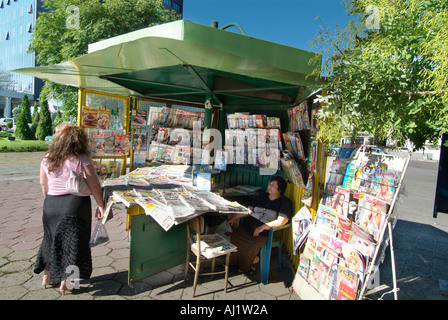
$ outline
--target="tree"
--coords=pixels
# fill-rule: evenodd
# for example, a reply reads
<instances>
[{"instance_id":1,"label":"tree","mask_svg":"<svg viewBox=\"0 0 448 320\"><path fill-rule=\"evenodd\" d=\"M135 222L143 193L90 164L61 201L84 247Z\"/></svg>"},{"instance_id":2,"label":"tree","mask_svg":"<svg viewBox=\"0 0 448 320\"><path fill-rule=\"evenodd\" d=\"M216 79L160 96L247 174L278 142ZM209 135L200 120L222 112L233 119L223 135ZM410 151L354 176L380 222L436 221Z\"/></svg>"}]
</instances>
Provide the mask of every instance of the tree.
<instances>
[{"instance_id":1,"label":"tree","mask_svg":"<svg viewBox=\"0 0 448 320\"><path fill-rule=\"evenodd\" d=\"M22 109L21 106L22 105L19 105L15 106L12 110L12 116L15 122L17 122L17 121Z\"/></svg>"},{"instance_id":2,"label":"tree","mask_svg":"<svg viewBox=\"0 0 448 320\"><path fill-rule=\"evenodd\" d=\"M25 112L26 118L27 123L31 123L32 121L31 115L30 104L28 97L25 93L22 98L22 105L21 103L22 109L25 108Z\"/></svg>"},{"instance_id":3,"label":"tree","mask_svg":"<svg viewBox=\"0 0 448 320\"><path fill-rule=\"evenodd\" d=\"M35 136L36 134L36 132L39 121L39 113L37 109L37 107L35 107L34 110L32 118L33 118L32 123L30 127Z\"/></svg>"},{"instance_id":4,"label":"tree","mask_svg":"<svg viewBox=\"0 0 448 320\"><path fill-rule=\"evenodd\" d=\"M53 133L51 115L49 111L48 104L46 100L41 102L41 106L39 116L39 120L38 125L36 131L36 138L40 140L45 140L46 135L47 136L51 136Z\"/></svg>"},{"instance_id":5,"label":"tree","mask_svg":"<svg viewBox=\"0 0 448 320\"><path fill-rule=\"evenodd\" d=\"M88 44L126 33L158 24L175 20L179 18L175 11L169 11L164 8L161 0L106 0L102 1L94 0L44 0L43 4L47 11L40 14L33 32L29 50L36 52L36 61L42 65L49 65L67 61L80 56L88 52ZM40 97L41 102L54 94L57 100L62 100L63 121L70 121L77 117L77 89L52 83L46 81Z\"/></svg>"},{"instance_id":6,"label":"tree","mask_svg":"<svg viewBox=\"0 0 448 320\"><path fill-rule=\"evenodd\" d=\"M31 120L30 110L29 105L29 101L27 95L24 95L22 99L21 111L19 116L18 117L16 125L15 136L20 139L25 140L34 140L35 138L33 133L28 124Z\"/></svg>"},{"instance_id":7,"label":"tree","mask_svg":"<svg viewBox=\"0 0 448 320\"><path fill-rule=\"evenodd\" d=\"M448 21L448 2L435 0L344 0L347 13L351 19L343 29L338 28L331 34L328 29L322 28L313 41L314 47L323 50L329 57L324 64L325 81L329 94L318 99L325 104L319 115L321 126L321 138L336 142L343 136L354 136L361 131L372 134L376 141L391 139L402 143L409 139L418 150L428 141L433 142L448 130L448 62L445 55L448 50L448 32L446 28Z\"/></svg>"}]
</instances>

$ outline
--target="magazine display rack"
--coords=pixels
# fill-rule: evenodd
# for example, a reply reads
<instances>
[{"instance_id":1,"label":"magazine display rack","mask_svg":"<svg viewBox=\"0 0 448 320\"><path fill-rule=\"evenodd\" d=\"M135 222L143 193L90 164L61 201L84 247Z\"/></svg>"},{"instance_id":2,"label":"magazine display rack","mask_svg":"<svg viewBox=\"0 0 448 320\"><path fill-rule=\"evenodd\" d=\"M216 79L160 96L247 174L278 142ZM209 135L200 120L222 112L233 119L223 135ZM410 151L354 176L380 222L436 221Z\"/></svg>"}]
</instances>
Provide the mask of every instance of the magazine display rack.
<instances>
[{"instance_id":1,"label":"magazine display rack","mask_svg":"<svg viewBox=\"0 0 448 320\"><path fill-rule=\"evenodd\" d=\"M133 135L133 155L134 163L133 168L144 166L146 162L156 161L168 164L182 164L199 163L202 153L198 155L193 152L193 147L199 147L198 150L202 150L202 144L196 145L195 142L202 141L202 137L193 137L195 125L201 133L204 127L205 112L203 108L194 107L187 105L179 105L142 100L137 100L137 110L132 110L131 114L131 124ZM133 116L135 116L136 121L132 121ZM145 148L138 147L145 144ZM144 142L139 144L139 139Z\"/></svg>"},{"instance_id":2,"label":"magazine display rack","mask_svg":"<svg viewBox=\"0 0 448 320\"><path fill-rule=\"evenodd\" d=\"M97 171L97 174L101 182L108 178L116 178L125 172L130 140L128 122L129 106L130 102L129 98L115 95L96 92L88 90L81 90L80 95L81 104L78 110L78 125L83 128L87 135L89 140L90 149L94 165Z\"/></svg>"},{"instance_id":3,"label":"magazine display rack","mask_svg":"<svg viewBox=\"0 0 448 320\"><path fill-rule=\"evenodd\" d=\"M296 252L300 254L300 262L293 285L294 289L302 299L314 299L348 300L361 299L377 290L366 291L378 285L378 269L384 258L386 248L390 245L394 296L397 300L397 293L394 256L392 238L392 230L396 220L394 208L409 161L409 156L381 155L370 155L367 148L356 145L345 145L331 166L323 197L314 219L303 211L295 217L298 226L295 231Z\"/></svg>"}]
</instances>

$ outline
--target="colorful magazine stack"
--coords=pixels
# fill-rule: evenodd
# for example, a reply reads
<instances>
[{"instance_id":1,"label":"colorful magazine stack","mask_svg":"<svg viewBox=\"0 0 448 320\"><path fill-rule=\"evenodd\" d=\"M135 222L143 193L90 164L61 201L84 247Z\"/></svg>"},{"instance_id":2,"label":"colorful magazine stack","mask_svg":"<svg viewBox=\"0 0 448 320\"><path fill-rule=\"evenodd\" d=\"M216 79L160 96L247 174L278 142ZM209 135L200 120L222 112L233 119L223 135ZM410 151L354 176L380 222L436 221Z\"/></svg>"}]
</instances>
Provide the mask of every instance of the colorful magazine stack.
<instances>
[{"instance_id":1,"label":"colorful magazine stack","mask_svg":"<svg viewBox=\"0 0 448 320\"><path fill-rule=\"evenodd\" d=\"M256 129L250 128L245 130L235 129L225 129L225 144L224 149L227 153L227 164L233 164L250 165L258 167L277 168L279 163L281 147L280 130L276 129Z\"/></svg>"},{"instance_id":2,"label":"colorful magazine stack","mask_svg":"<svg viewBox=\"0 0 448 320\"><path fill-rule=\"evenodd\" d=\"M302 141L298 132L294 132L290 131L282 134L283 138L283 140L285 143L287 149L291 151L294 156L298 159L303 160L307 157L306 156L303 146Z\"/></svg>"},{"instance_id":3,"label":"colorful magazine stack","mask_svg":"<svg viewBox=\"0 0 448 320\"><path fill-rule=\"evenodd\" d=\"M290 109L288 109L289 129L289 130L294 131L306 130L311 128L310 125L310 120L308 106L308 102L305 100L298 105Z\"/></svg>"},{"instance_id":4,"label":"colorful magazine stack","mask_svg":"<svg viewBox=\"0 0 448 320\"><path fill-rule=\"evenodd\" d=\"M227 114L227 121L228 129L239 129L258 128L262 129L263 128L272 128L281 129L280 118L276 117L269 117L265 115L252 115L246 112L243 113Z\"/></svg>"},{"instance_id":5,"label":"colorful magazine stack","mask_svg":"<svg viewBox=\"0 0 448 320\"><path fill-rule=\"evenodd\" d=\"M282 159L281 160L281 166L283 171L287 177L290 182L291 182L297 186L302 188L306 188L300 168L298 164L295 160L291 159L290 160Z\"/></svg>"},{"instance_id":6,"label":"colorful magazine stack","mask_svg":"<svg viewBox=\"0 0 448 320\"><path fill-rule=\"evenodd\" d=\"M204 125L204 120L205 112L193 112L177 108L163 108L160 114L159 125L160 126L175 128L193 129L193 124L195 121L199 121L202 129Z\"/></svg>"},{"instance_id":7,"label":"colorful magazine stack","mask_svg":"<svg viewBox=\"0 0 448 320\"><path fill-rule=\"evenodd\" d=\"M398 179L398 172L355 161L348 162L336 159L331 166L324 196L320 205L313 224L309 231L308 238L299 264L298 273L312 286L327 299L356 299L365 277L366 268L372 261L375 251L379 245L380 235L384 232Z\"/></svg>"}]
</instances>

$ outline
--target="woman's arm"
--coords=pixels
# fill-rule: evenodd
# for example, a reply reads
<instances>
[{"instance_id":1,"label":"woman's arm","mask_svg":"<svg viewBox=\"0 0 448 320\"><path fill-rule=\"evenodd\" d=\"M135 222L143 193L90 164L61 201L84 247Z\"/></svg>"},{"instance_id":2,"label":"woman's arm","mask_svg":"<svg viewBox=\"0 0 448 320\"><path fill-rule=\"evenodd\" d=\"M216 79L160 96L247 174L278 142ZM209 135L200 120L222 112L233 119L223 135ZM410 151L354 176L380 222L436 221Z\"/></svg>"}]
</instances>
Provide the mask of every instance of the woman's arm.
<instances>
[{"instance_id":1,"label":"woman's arm","mask_svg":"<svg viewBox=\"0 0 448 320\"><path fill-rule=\"evenodd\" d=\"M40 168L40 183L42 190L42 192L44 196L45 197L48 192L48 179L46 174L42 166Z\"/></svg>"},{"instance_id":2,"label":"woman's arm","mask_svg":"<svg viewBox=\"0 0 448 320\"><path fill-rule=\"evenodd\" d=\"M96 174L96 170L92 164L88 164L83 167L84 177L98 206L97 212L96 213L96 217L99 219L103 218L104 212L103 190Z\"/></svg>"},{"instance_id":3,"label":"woman's arm","mask_svg":"<svg viewBox=\"0 0 448 320\"><path fill-rule=\"evenodd\" d=\"M270 222L264 224L258 227L254 230L253 236L256 237L262 232L266 230L268 230L274 227L280 227L284 225L288 222L289 219L279 215L277 219Z\"/></svg>"},{"instance_id":4,"label":"woman's arm","mask_svg":"<svg viewBox=\"0 0 448 320\"><path fill-rule=\"evenodd\" d=\"M245 217L253 213L252 212L250 209L247 215L246 213L243 214L235 214L227 221L226 226L233 226L234 223L238 221L239 221L240 218Z\"/></svg>"}]
</instances>

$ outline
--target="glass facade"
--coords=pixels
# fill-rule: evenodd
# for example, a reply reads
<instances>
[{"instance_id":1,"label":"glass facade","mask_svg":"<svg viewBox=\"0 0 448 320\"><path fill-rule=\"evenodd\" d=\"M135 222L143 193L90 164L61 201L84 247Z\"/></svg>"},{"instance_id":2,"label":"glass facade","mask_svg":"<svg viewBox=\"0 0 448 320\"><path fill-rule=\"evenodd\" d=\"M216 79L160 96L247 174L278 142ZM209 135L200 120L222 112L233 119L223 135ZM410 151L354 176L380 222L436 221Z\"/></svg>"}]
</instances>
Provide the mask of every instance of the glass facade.
<instances>
[{"instance_id":1,"label":"glass facade","mask_svg":"<svg viewBox=\"0 0 448 320\"><path fill-rule=\"evenodd\" d=\"M15 69L35 66L35 58L33 53L28 53L29 43L37 16L42 7L42 0L0 0L0 117L11 117L12 108L20 104L23 95L27 94L32 106L35 99L37 99L43 84L42 80L33 77L10 72Z\"/></svg>"},{"instance_id":2,"label":"glass facade","mask_svg":"<svg viewBox=\"0 0 448 320\"><path fill-rule=\"evenodd\" d=\"M21 93L34 94L34 82L33 77L9 72L9 70L25 67L30 67L34 66L34 53L27 53L35 18L36 1L16 0L0 0L0 72L1 76L0 85L3 90Z\"/></svg>"},{"instance_id":3,"label":"glass facade","mask_svg":"<svg viewBox=\"0 0 448 320\"><path fill-rule=\"evenodd\" d=\"M38 13L42 11L42 0L0 0L0 117L11 117L11 108L21 103L22 94L27 94L31 101L37 99L43 84L42 80L33 77L10 72L15 69L35 66L35 58L33 53L28 53L29 43ZM164 6L169 9L173 9L182 14L183 4L183 0L163 0Z\"/></svg>"},{"instance_id":4,"label":"glass facade","mask_svg":"<svg viewBox=\"0 0 448 320\"><path fill-rule=\"evenodd\" d=\"M171 10L175 10L177 12L182 15L183 13L183 0L163 0L163 3L164 7Z\"/></svg>"}]
</instances>

